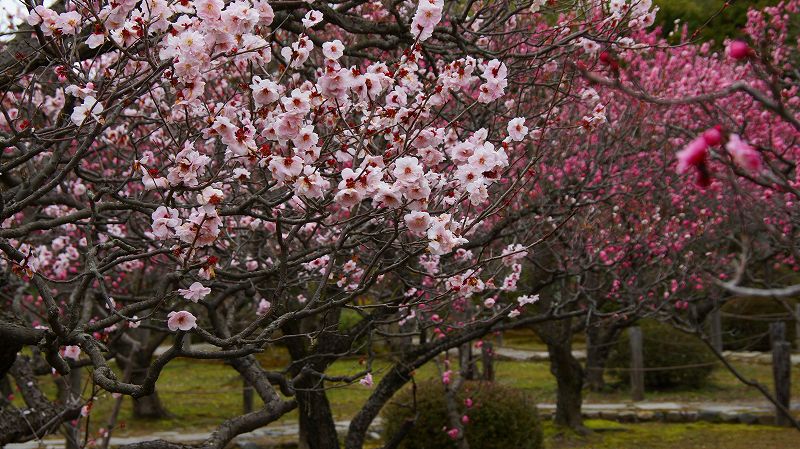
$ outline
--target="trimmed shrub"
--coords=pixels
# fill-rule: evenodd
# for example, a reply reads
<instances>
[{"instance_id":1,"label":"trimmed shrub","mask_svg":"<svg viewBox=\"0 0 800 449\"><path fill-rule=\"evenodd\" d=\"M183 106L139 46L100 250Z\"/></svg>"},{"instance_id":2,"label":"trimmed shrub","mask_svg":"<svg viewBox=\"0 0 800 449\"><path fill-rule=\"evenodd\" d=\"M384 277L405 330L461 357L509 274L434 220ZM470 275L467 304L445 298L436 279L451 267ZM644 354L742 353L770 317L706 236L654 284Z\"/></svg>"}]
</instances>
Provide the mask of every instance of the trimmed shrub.
<instances>
[{"instance_id":1,"label":"trimmed shrub","mask_svg":"<svg viewBox=\"0 0 800 449\"><path fill-rule=\"evenodd\" d=\"M533 400L522 391L487 382L466 382L458 397L460 409L465 409L470 422L463 427L470 447L484 449L541 449L543 438L540 420ZM451 428L447 415L444 388L440 382L429 381L418 384L416 394L417 420L400 444L399 449L457 449L456 442L449 437L444 429ZM410 387L399 393L383 411L384 438L387 442L396 434L406 420L414 417L412 390ZM469 397L473 400L473 407L464 408L464 400Z\"/></svg>"},{"instance_id":2,"label":"trimmed shrub","mask_svg":"<svg viewBox=\"0 0 800 449\"><path fill-rule=\"evenodd\" d=\"M699 31L699 38L704 41L713 40L716 45L721 46L726 37L734 38L743 36L742 31L747 22L747 12L749 8L759 9L777 4L779 0L738 0L723 8L727 0L658 0L654 2L660 9L656 18L656 24L662 26L666 34L674 28L674 21L679 18L682 24L688 24L690 36L695 30ZM719 15L713 16L720 11Z\"/></svg>"},{"instance_id":3,"label":"trimmed shrub","mask_svg":"<svg viewBox=\"0 0 800 449\"><path fill-rule=\"evenodd\" d=\"M785 307L779 302L771 299L742 297L730 300L722 306L722 324L724 348L729 350L770 351L769 324L773 317L787 317L781 321L786 322L787 340L794 343L796 334L794 323Z\"/></svg>"},{"instance_id":4,"label":"trimmed shrub","mask_svg":"<svg viewBox=\"0 0 800 449\"><path fill-rule=\"evenodd\" d=\"M653 390L676 388L697 388L706 383L713 369L714 356L702 341L694 336L682 332L667 324L651 320L644 320L637 323L642 329L644 364L645 368L676 367L670 369L646 370L644 374L646 388ZM621 336L607 363L610 370L621 382L628 384L630 380L630 342L626 331Z\"/></svg>"}]
</instances>

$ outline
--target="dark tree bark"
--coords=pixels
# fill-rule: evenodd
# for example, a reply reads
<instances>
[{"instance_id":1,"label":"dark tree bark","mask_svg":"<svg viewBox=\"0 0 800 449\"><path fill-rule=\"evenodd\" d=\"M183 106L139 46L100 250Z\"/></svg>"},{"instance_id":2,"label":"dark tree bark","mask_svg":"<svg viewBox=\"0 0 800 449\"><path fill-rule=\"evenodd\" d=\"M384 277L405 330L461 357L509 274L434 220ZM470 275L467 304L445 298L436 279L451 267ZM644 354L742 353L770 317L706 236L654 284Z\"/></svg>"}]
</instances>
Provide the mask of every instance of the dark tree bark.
<instances>
[{"instance_id":1,"label":"dark tree bark","mask_svg":"<svg viewBox=\"0 0 800 449\"><path fill-rule=\"evenodd\" d=\"M582 403L583 369L580 363L571 353L571 341L554 344L548 344L548 350L551 365L550 369L557 381L557 399L555 421L556 425L568 427L575 430L584 431L581 412Z\"/></svg>"},{"instance_id":2,"label":"dark tree bark","mask_svg":"<svg viewBox=\"0 0 800 449\"><path fill-rule=\"evenodd\" d=\"M12 376L25 402L26 408L34 413L22 414L17 407L7 406L0 408L0 447L10 443L23 442L42 437L57 430L63 422L78 418L80 411L80 404L69 404L55 403L48 400L38 387L38 383L33 371L32 364L28 357L17 357L16 361L9 371Z\"/></svg>"},{"instance_id":3,"label":"dark tree bark","mask_svg":"<svg viewBox=\"0 0 800 449\"><path fill-rule=\"evenodd\" d=\"M586 331L587 355L585 373L585 379L587 387L592 391L597 392L604 390L606 386L604 378L604 374L607 361L613 347L613 344L619 336L621 328L617 326L605 327L598 323L594 323L589 325Z\"/></svg>"},{"instance_id":4,"label":"dark tree bark","mask_svg":"<svg viewBox=\"0 0 800 449\"><path fill-rule=\"evenodd\" d=\"M66 404L80 399L82 383L82 370L78 369L74 369L66 376L60 377L58 382L59 396L60 401ZM65 449L79 449L81 446L79 439L79 428L68 421L64 423L65 445Z\"/></svg>"},{"instance_id":5,"label":"dark tree bark","mask_svg":"<svg viewBox=\"0 0 800 449\"><path fill-rule=\"evenodd\" d=\"M493 348L493 344L491 339L486 339L482 347L482 369L483 367L482 378L483 380L491 382L495 380L494 355Z\"/></svg>"},{"instance_id":6,"label":"dark tree bark","mask_svg":"<svg viewBox=\"0 0 800 449\"><path fill-rule=\"evenodd\" d=\"M467 342L459 346L459 360L461 369L461 373L464 379L472 381L478 379L477 365L478 361L476 356L474 356L471 342Z\"/></svg>"},{"instance_id":7,"label":"dark tree bark","mask_svg":"<svg viewBox=\"0 0 800 449\"><path fill-rule=\"evenodd\" d=\"M27 328L15 317L13 311L0 311L0 343L0 378L2 378L8 373L15 361L18 353L24 345L35 345L45 335L45 331L41 330Z\"/></svg>"},{"instance_id":8,"label":"dark tree bark","mask_svg":"<svg viewBox=\"0 0 800 449\"><path fill-rule=\"evenodd\" d=\"M324 373L328 366L336 359L332 354L340 353L349 349L354 339L333 331L323 330L318 333L314 341L310 342L304 337L288 339L287 346L293 360L303 360L303 362L294 365L291 370L296 379L294 386L299 415L300 439L300 447L311 449L339 449L338 436L330 405L324 387L324 382L313 372ZM291 334L301 335L304 329L336 329L341 309L319 319L310 319L287 323L286 328Z\"/></svg>"},{"instance_id":9,"label":"dark tree bark","mask_svg":"<svg viewBox=\"0 0 800 449\"><path fill-rule=\"evenodd\" d=\"M556 425L566 427L584 434L588 431L583 425L581 410L582 404L582 392L584 376L584 371L582 365L572 354L572 339L573 335L572 320L567 320L545 323L532 328L547 346L550 360L550 370L557 382L557 388L556 411L554 420Z\"/></svg>"},{"instance_id":10,"label":"dark tree bark","mask_svg":"<svg viewBox=\"0 0 800 449\"><path fill-rule=\"evenodd\" d=\"M125 370L128 363L132 363L130 382L139 385L143 383L156 350L166 338L168 334L164 333L153 333L148 330L139 330L131 333L131 337L139 339L140 349L133 352L131 357L130 342L118 341L113 348L120 354L117 358L120 368ZM160 400L157 389L152 394L133 399L133 416L138 419L164 419L170 417L171 415Z\"/></svg>"},{"instance_id":11,"label":"dark tree bark","mask_svg":"<svg viewBox=\"0 0 800 449\"><path fill-rule=\"evenodd\" d=\"M338 449L339 445L338 436L329 401L324 390L314 389L312 385L302 386L296 385L297 390L296 397L298 405L300 427L305 430L304 434L306 443L309 449ZM312 389L305 391L301 389L308 387Z\"/></svg>"}]
</instances>

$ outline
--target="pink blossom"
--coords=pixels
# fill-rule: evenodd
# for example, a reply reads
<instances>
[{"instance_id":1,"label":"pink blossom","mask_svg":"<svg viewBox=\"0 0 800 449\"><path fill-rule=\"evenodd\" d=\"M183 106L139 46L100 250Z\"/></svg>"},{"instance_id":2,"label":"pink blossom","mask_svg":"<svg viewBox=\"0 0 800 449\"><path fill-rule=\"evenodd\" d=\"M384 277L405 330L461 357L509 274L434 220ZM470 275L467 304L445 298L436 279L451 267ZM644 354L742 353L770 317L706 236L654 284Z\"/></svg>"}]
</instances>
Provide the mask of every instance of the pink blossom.
<instances>
[{"instance_id":1,"label":"pink blossom","mask_svg":"<svg viewBox=\"0 0 800 449\"><path fill-rule=\"evenodd\" d=\"M444 2L443 0L420 0L417 11L412 19L411 28L411 33L418 38L419 41L424 41L431 37L435 26L441 21Z\"/></svg>"},{"instance_id":2,"label":"pink blossom","mask_svg":"<svg viewBox=\"0 0 800 449\"><path fill-rule=\"evenodd\" d=\"M437 221L428 229L427 234L429 241L428 248L433 254L438 255L446 254L452 251L457 246L467 242L467 240L458 236L450 229L448 229L447 223L442 221Z\"/></svg>"},{"instance_id":3,"label":"pink blossom","mask_svg":"<svg viewBox=\"0 0 800 449\"><path fill-rule=\"evenodd\" d=\"M731 134L725 147L735 162L738 166L753 173L760 172L762 163L760 153L754 148L743 140L736 134Z\"/></svg>"},{"instance_id":4,"label":"pink blossom","mask_svg":"<svg viewBox=\"0 0 800 449\"><path fill-rule=\"evenodd\" d=\"M518 117L509 121L507 128L508 133L510 138L514 141L522 141L528 133L528 128L524 124L526 120L522 117Z\"/></svg>"},{"instance_id":5,"label":"pink blossom","mask_svg":"<svg viewBox=\"0 0 800 449\"><path fill-rule=\"evenodd\" d=\"M269 168L275 178L276 179L281 182L286 182L288 178L293 178L301 174L303 170L303 163L302 159L296 156L291 157L277 157L272 159L269 164Z\"/></svg>"},{"instance_id":6,"label":"pink blossom","mask_svg":"<svg viewBox=\"0 0 800 449\"><path fill-rule=\"evenodd\" d=\"M196 327L196 317L187 311L173 311L168 314L168 319L167 323L169 330L174 332L175 330L188 331Z\"/></svg>"},{"instance_id":7,"label":"pink blossom","mask_svg":"<svg viewBox=\"0 0 800 449\"><path fill-rule=\"evenodd\" d=\"M374 385L374 382L373 377L371 373L367 373L360 381L359 379L359 383L364 386L370 388Z\"/></svg>"},{"instance_id":8,"label":"pink blossom","mask_svg":"<svg viewBox=\"0 0 800 449\"><path fill-rule=\"evenodd\" d=\"M194 187L198 185L198 176L202 175L205 171L206 166L211 160L208 156L201 154L195 150L191 142L187 142L184 147L178 154L174 156L174 164L168 171L167 179L172 186L183 184L188 187Z\"/></svg>"},{"instance_id":9,"label":"pink blossom","mask_svg":"<svg viewBox=\"0 0 800 449\"><path fill-rule=\"evenodd\" d=\"M224 6L224 0L197 0L195 3L195 7L197 12L197 16L203 19L210 20L220 19L222 9Z\"/></svg>"},{"instance_id":10,"label":"pink blossom","mask_svg":"<svg viewBox=\"0 0 800 449\"><path fill-rule=\"evenodd\" d=\"M307 12L302 20L304 27L310 28L319 23L323 20L323 13L319 11L315 10L311 10Z\"/></svg>"},{"instance_id":11,"label":"pink blossom","mask_svg":"<svg viewBox=\"0 0 800 449\"><path fill-rule=\"evenodd\" d=\"M451 439L456 440L458 437L460 433L459 429L455 428L452 428L446 431L447 434Z\"/></svg>"},{"instance_id":12,"label":"pink blossom","mask_svg":"<svg viewBox=\"0 0 800 449\"><path fill-rule=\"evenodd\" d=\"M55 22L56 18L58 17L58 13L50 9L40 5L35 7L26 20L29 25L34 26L38 25L44 22L50 21Z\"/></svg>"},{"instance_id":13,"label":"pink blossom","mask_svg":"<svg viewBox=\"0 0 800 449\"><path fill-rule=\"evenodd\" d=\"M295 190L298 196L299 195L310 198L321 198L325 195L325 191L329 189L330 185L329 181L321 176L315 167L308 165L303 167L302 175L298 176L295 185Z\"/></svg>"},{"instance_id":14,"label":"pink blossom","mask_svg":"<svg viewBox=\"0 0 800 449\"><path fill-rule=\"evenodd\" d=\"M61 33L65 35L71 35L75 34L82 22L82 18L80 14L76 11L68 11L70 12L61 13L56 20L56 25Z\"/></svg>"},{"instance_id":15,"label":"pink blossom","mask_svg":"<svg viewBox=\"0 0 800 449\"><path fill-rule=\"evenodd\" d=\"M346 208L352 207L361 202L363 195L358 190L351 188L347 188L349 189L340 190L335 196L334 200L341 205Z\"/></svg>"},{"instance_id":16,"label":"pink blossom","mask_svg":"<svg viewBox=\"0 0 800 449\"><path fill-rule=\"evenodd\" d=\"M679 173L684 173L692 167L698 167L706 163L708 144L706 140L702 136L691 141L683 150L677 153L678 163L678 167L677 169Z\"/></svg>"},{"instance_id":17,"label":"pink blossom","mask_svg":"<svg viewBox=\"0 0 800 449\"><path fill-rule=\"evenodd\" d=\"M392 174L400 181L404 183L411 184L417 182L422 176L424 174L422 166L419 164L419 160L415 157L404 157L396 159L395 163L395 167Z\"/></svg>"},{"instance_id":18,"label":"pink blossom","mask_svg":"<svg viewBox=\"0 0 800 449\"><path fill-rule=\"evenodd\" d=\"M176 228L180 225L182 221L179 216L179 213L176 209L160 206L152 213L151 217L153 221L152 226L152 231L154 236L160 239L165 239L170 237Z\"/></svg>"},{"instance_id":19,"label":"pink blossom","mask_svg":"<svg viewBox=\"0 0 800 449\"><path fill-rule=\"evenodd\" d=\"M198 195L197 199L200 204L204 205L208 204L213 205L217 205L221 203L224 197L224 193L220 190L210 186L206 186L202 191L200 195Z\"/></svg>"},{"instance_id":20,"label":"pink blossom","mask_svg":"<svg viewBox=\"0 0 800 449\"><path fill-rule=\"evenodd\" d=\"M412 233L419 234L424 234L427 230L431 223L431 219L428 212L420 211L412 211L404 216L404 220L408 228Z\"/></svg>"},{"instance_id":21,"label":"pink blossom","mask_svg":"<svg viewBox=\"0 0 800 449\"><path fill-rule=\"evenodd\" d=\"M96 120L100 120L100 115L104 109L103 105L92 96L87 96L81 105L75 106L70 117L73 123L77 126L81 126L86 119L90 117L90 116Z\"/></svg>"},{"instance_id":22,"label":"pink blossom","mask_svg":"<svg viewBox=\"0 0 800 449\"><path fill-rule=\"evenodd\" d=\"M451 370L447 370L442 373L441 379L443 384L448 385L452 382L452 374L453 374Z\"/></svg>"},{"instance_id":23,"label":"pink blossom","mask_svg":"<svg viewBox=\"0 0 800 449\"><path fill-rule=\"evenodd\" d=\"M344 46L340 40L337 39L332 41L323 43L322 45L323 55L327 58L333 60L337 60L343 56Z\"/></svg>"},{"instance_id":24,"label":"pink blossom","mask_svg":"<svg viewBox=\"0 0 800 449\"><path fill-rule=\"evenodd\" d=\"M523 295L517 298L517 301L520 306L520 307L537 302L538 302L539 298L538 294L534 295Z\"/></svg>"},{"instance_id":25,"label":"pink blossom","mask_svg":"<svg viewBox=\"0 0 800 449\"><path fill-rule=\"evenodd\" d=\"M92 49L98 48L101 44L102 45L105 40L105 33L101 31L102 32L95 32L89 35L86 41L86 45Z\"/></svg>"},{"instance_id":26,"label":"pink blossom","mask_svg":"<svg viewBox=\"0 0 800 449\"><path fill-rule=\"evenodd\" d=\"M397 208L401 206L401 195L399 191L387 183L383 182L377 186L373 196L373 204L377 207Z\"/></svg>"},{"instance_id":27,"label":"pink blossom","mask_svg":"<svg viewBox=\"0 0 800 449\"><path fill-rule=\"evenodd\" d=\"M186 299L196 303L201 299L205 298L211 292L211 288L203 286L200 282L193 282L188 289L179 289L178 292L180 294Z\"/></svg>"},{"instance_id":28,"label":"pink blossom","mask_svg":"<svg viewBox=\"0 0 800 449\"><path fill-rule=\"evenodd\" d=\"M162 189L166 189L168 186L168 182L166 178L162 177L155 177L143 166L139 166L142 173L142 182L146 190L153 190L158 188ZM156 171L153 173L157 173L157 169Z\"/></svg>"},{"instance_id":29,"label":"pink blossom","mask_svg":"<svg viewBox=\"0 0 800 449\"><path fill-rule=\"evenodd\" d=\"M63 357L72 359L77 361L79 358L81 351L80 347L75 345L69 345L71 346L66 346L63 351Z\"/></svg>"},{"instance_id":30,"label":"pink blossom","mask_svg":"<svg viewBox=\"0 0 800 449\"><path fill-rule=\"evenodd\" d=\"M276 101L280 98L281 88L278 84L268 79L262 79L258 76L253 76L251 85L249 86L253 93L253 98L257 106L262 106L270 104Z\"/></svg>"},{"instance_id":31,"label":"pink blossom","mask_svg":"<svg viewBox=\"0 0 800 449\"><path fill-rule=\"evenodd\" d=\"M490 81L481 85L479 88L479 92L478 101L482 103L488 103L497 99L503 96L505 88L507 84L507 80L502 80L500 81Z\"/></svg>"},{"instance_id":32,"label":"pink blossom","mask_svg":"<svg viewBox=\"0 0 800 449\"><path fill-rule=\"evenodd\" d=\"M256 314L262 316L268 314L271 308L271 302L263 298L259 301L257 309Z\"/></svg>"},{"instance_id":33,"label":"pink blossom","mask_svg":"<svg viewBox=\"0 0 800 449\"><path fill-rule=\"evenodd\" d=\"M488 82L497 81L497 82L506 80L508 72L506 65L498 59L492 59L486 63L483 67L482 77Z\"/></svg>"}]
</instances>

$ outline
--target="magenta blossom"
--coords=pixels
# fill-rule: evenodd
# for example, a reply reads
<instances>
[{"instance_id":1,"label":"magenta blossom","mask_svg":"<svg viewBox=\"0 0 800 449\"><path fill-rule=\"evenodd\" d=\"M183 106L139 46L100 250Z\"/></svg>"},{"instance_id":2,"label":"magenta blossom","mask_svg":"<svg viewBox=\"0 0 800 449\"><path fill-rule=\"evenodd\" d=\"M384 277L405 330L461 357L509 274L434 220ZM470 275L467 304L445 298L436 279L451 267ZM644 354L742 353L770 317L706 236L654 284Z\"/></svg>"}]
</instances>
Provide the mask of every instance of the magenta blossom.
<instances>
[{"instance_id":1,"label":"magenta blossom","mask_svg":"<svg viewBox=\"0 0 800 449\"><path fill-rule=\"evenodd\" d=\"M721 126L717 125L717 126L711 128L705 131L702 135L703 138L708 145L709 146L715 146L721 144L722 140Z\"/></svg>"},{"instance_id":2,"label":"magenta blossom","mask_svg":"<svg viewBox=\"0 0 800 449\"><path fill-rule=\"evenodd\" d=\"M735 60L741 60L750 56L751 50L747 43L739 40L735 40L730 43L727 48L727 52L728 56Z\"/></svg>"}]
</instances>

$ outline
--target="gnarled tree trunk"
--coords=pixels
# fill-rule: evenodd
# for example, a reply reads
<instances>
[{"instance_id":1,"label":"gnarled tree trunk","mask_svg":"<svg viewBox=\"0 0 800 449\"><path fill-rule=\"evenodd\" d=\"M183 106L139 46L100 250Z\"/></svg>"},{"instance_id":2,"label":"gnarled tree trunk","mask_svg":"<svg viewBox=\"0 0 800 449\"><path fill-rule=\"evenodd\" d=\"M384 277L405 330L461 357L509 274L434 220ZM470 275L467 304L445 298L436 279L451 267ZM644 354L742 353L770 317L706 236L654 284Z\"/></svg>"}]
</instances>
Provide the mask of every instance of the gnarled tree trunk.
<instances>
[{"instance_id":1,"label":"gnarled tree trunk","mask_svg":"<svg viewBox=\"0 0 800 449\"><path fill-rule=\"evenodd\" d=\"M621 328L617 326L605 327L597 323L591 323L586 330L587 354L585 373L585 381L588 388L592 391L598 392L603 390L606 386L604 378L604 374L607 361L614 344L620 333Z\"/></svg>"},{"instance_id":2,"label":"gnarled tree trunk","mask_svg":"<svg viewBox=\"0 0 800 449\"><path fill-rule=\"evenodd\" d=\"M572 342L573 332L571 319L551 322L533 326L533 329L547 346L550 360L550 369L557 382L557 394L555 420L556 425L566 427L582 433L588 432L583 425L581 412L582 402L582 391L584 376L584 371L581 364L572 354Z\"/></svg>"},{"instance_id":3,"label":"gnarled tree trunk","mask_svg":"<svg viewBox=\"0 0 800 449\"><path fill-rule=\"evenodd\" d=\"M130 352L131 342L120 341L115 344L115 348L118 352L117 362L124 371L128 363L132 363L130 383L139 384L143 383L155 352L168 335L164 333L158 333L154 335L148 330L137 330L137 332L132 332L131 336L140 342L140 350ZM170 417L171 415L160 400L157 389L152 394L137 398L133 398L133 416L138 419L162 419Z\"/></svg>"},{"instance_id":4,"label":"gnarled tree trunk","mask_svg":"<svg viewBox=\"0 0 800 449\"><path fill-rule=\"evenodd\" d=\"M582 403L583 369L580 363L572 354L571 342L568 340L555 343L547 343L550 360L550 369L557 381L557 395L555 421L556 425L563 426L580 431L584 430L581 412Z\"/></svg>"}]
</instances>

